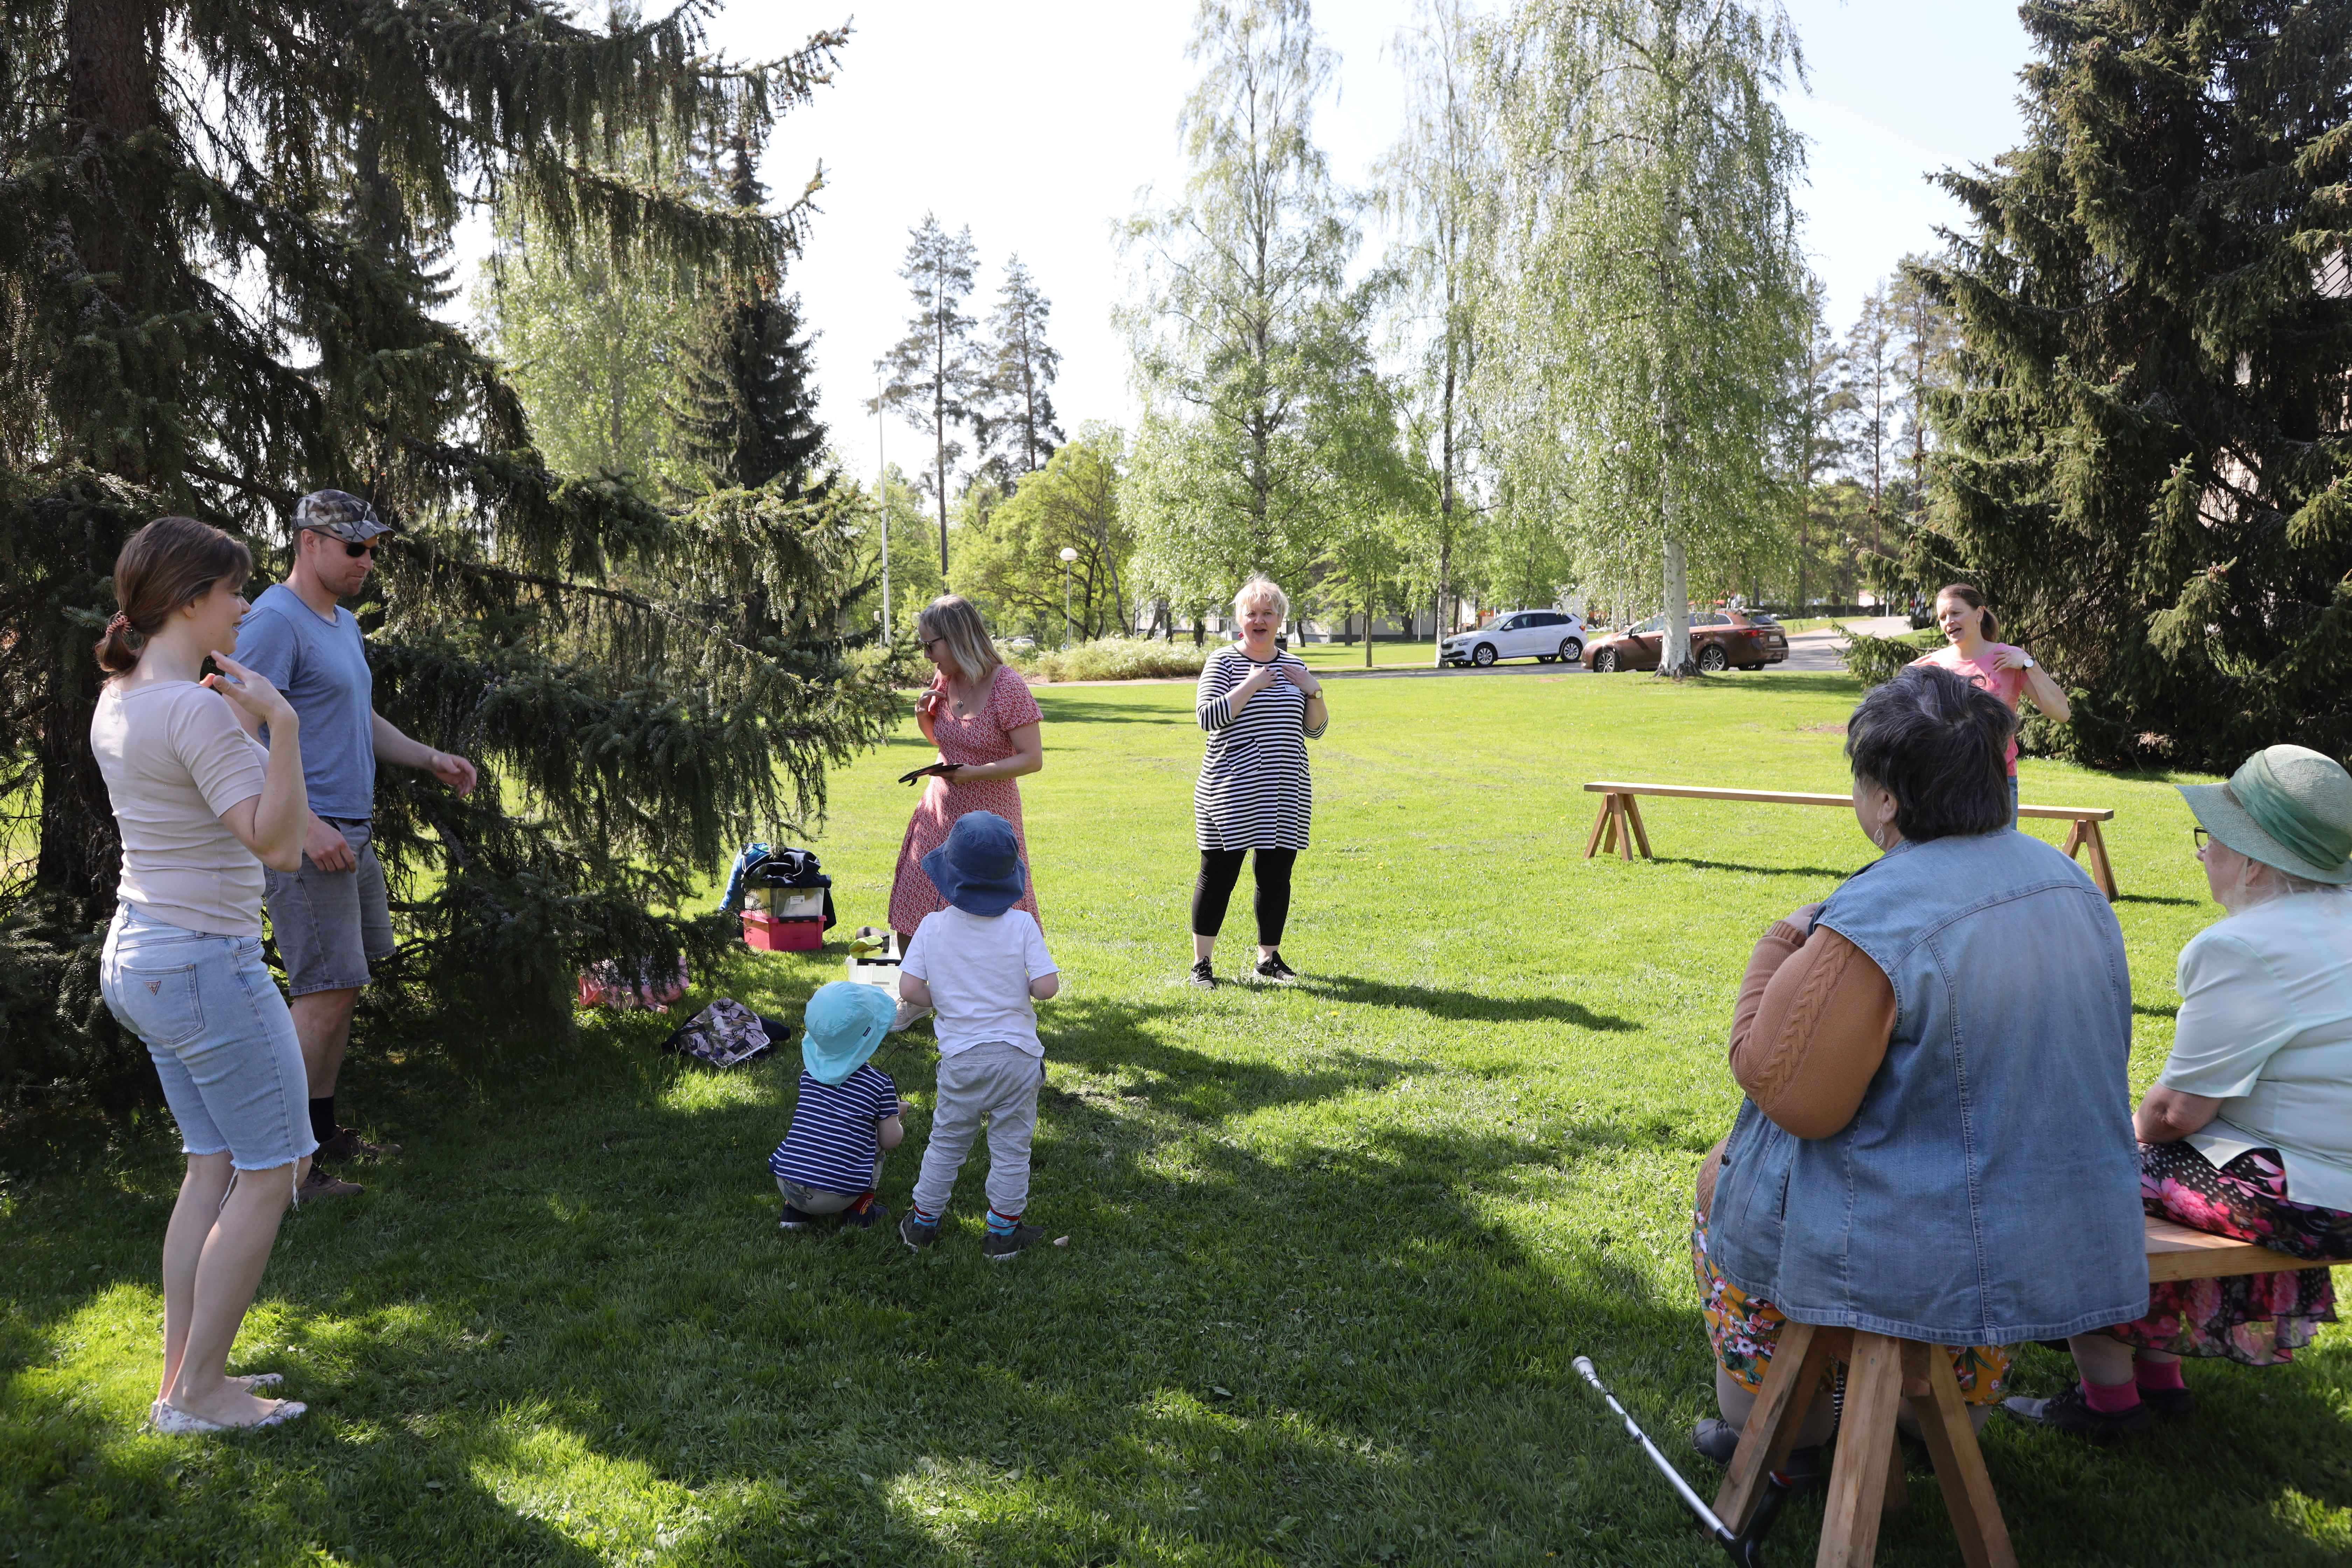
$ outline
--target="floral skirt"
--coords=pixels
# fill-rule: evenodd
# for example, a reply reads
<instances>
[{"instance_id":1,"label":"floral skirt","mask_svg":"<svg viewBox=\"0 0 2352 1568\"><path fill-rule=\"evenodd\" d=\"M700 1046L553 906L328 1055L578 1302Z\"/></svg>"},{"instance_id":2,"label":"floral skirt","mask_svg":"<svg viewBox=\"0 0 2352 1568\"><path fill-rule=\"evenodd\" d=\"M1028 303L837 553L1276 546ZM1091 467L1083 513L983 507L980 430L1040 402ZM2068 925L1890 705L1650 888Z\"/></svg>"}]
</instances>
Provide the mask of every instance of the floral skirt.
<instances>
[{"instance_id":1,"label":"floral skirt","mask_svg":"<svg viewBox=\"0 0 2352 1568\"><path fill-rule=\"evenodd\" d=\"M2254 1275L2151 1283L2148 1315L2105 1331L2135 1347L2185 1356L2221 1357L2252 1366L2281 1364L2315 1337L2318 1325L2336 1321L2330 1271L2325 1267ZM2143 1205L2147 1213L2209 1233L2253 1241L2301 1258L2352 1258L2352 1213L2292 1203L2278 1152L2265 1148L2244 1152L2218 1169L2188 1142L2140 1144Z\"/></svg>"},{"instance_id":2,"label":"floral skirt","mask_svg":"<svg viewBox=\"0 0 2352 1568\"><path fill-rule=\"evenodd\" d=\"M1708 1334L1718 1364L1738 1387L1752 1394L1760 1394L1765 1373L1786 1318L1771 1302L1749 1295L1720 1274L1706 1250L1706 1216L1693 1213L1692 1263ZM2011 1354L2000 1346L1969 1346L1951 1350L1952 1363L1963 1401L1972 1405L1990 1405L2005 1397ZM1831 1386L1831 1378L1824 1376L1823 1386Z\"/></svg>"}]
</instances>

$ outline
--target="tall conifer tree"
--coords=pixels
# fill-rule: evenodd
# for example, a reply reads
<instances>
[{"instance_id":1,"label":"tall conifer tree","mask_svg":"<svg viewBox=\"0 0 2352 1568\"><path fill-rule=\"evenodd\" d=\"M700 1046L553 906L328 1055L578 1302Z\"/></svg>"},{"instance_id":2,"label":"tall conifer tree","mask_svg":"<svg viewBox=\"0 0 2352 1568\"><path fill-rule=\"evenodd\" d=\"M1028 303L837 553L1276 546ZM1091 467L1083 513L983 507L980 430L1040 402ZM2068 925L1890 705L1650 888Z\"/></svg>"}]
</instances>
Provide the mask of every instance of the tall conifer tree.
<instances>
[{"instance_id":1,"label":"tall conifer tree","mask_svg":"<svg viewBox=\"0 0 2352 1568\"><path fill-rule=\"evenodd\" d=\"M466 0L355 9L309 0L5 0L0 122L0 319L11 322L0 406L29 422L5 442L0 508L0 841L10 845L0 931L0 1091L83 1071L110 1032L72 947L110 907L118 852L108 800L85 742L98 683L89 647L112 608L107 578L121 541L153 514L188 511L254 538L267 572L299 493L330 485L368 495L402 532L360 614L371 635L377 706L404 729L476 756L486 785L463 802L395 771L379 786L376 830L402 907L401 994L463 1015L475 1037L562 1021L570 976L598 956L656 963L719 933L667 914L743 829L820 808L825 764L874 740L894 704L879 679L852 673L831 626L845 568L840 528L752 492L724 491L691 512L666 511L628 484L560 478L539 461L519 397L462 331L442 318L441 241L473 205L494 194L547 246L600 247L614 263L721 279L759 274L795 241L801 218L735 209L632 180L609 156L624 142L675 148L725 124L761 127L819 84L844 35L824 33L784 60L747 66L710 55L701 30L717 0L690 0L651 23L619 9L599 28L552 0ZM785 635L747 639L709 610L761 583ZM48 988L48 1014L14 1008L28 973Z\"/></svg>"},{"instance_id":2,"label":"tall conifer tree","mask_svg":"<svg viewBox=\"0 0 2352 1568\"><path fill-rule=\"evenodd\" d=\"M1009 258L990 326L994 338L994 362L990 380L996 408L989 423L995 479L1008 493L1022 476L1038 471L1066 437L1058 426L1049 389L1057 376L1061 355L1045 338L1052 306L1017 255Z\"/></svg>"},{"instance_id":3,"label":"tall conifer tree","mask_svg":"<svg viewBox=\"0 0 2352 1568\"><path fill-rule=\"evenodd\" d=\"M933 440L933 459L929 479L937 512L940 576L944 583L949 574L948 485L950 469L965 450L953 433L959 426L971 427L984 444L988 366L970 334L976 322L962 310L972 288L977 260L968 227L950 237L929 213L913 231L900 274L908 283L917 309L907 333L877 365L889 375L877 401L881 407L898 408Z\"/></svg>"},{"instance_id":4,"label":"tall conifer tree","mask_svg":"<svg viewBox=\"0 0 2352 1568\"><path fill-rule=\"evenodd\" d=\"M677 413L688 448L717 486L751 489L775 484L795 498L809 490L824 451L827 433L815 414L816 391L810 338L802 334L798 300L782 293L780 274L758 276L715 296L702 342L690 349L685 373L688 405ZM767 194L752 169L756 150L751 135L739 132L730 138L724 172L730 203L746 212L761 209Z\"/></svg>"},{"instance_id":5,"label":"tall conifer tree","mask_svg":"<svg viewBox=\"0 0 2352 1568\"><path fill-rule=\"evenodd\" d=\"M2289 740L2352 755L2352 427L2346 401L2352 365L2352 9L2339 4L2250 0L2084 0L2025 7L2041 58L2024 72L2029 141L1995 167L1941 177L1975 216L1954 255L1916 269L1958 316L1960 385L1937 401L1946 491L1910 562L1918 586L1964 575L1989 589L2010 637L2022 637L2082 696L2063 741L2086 759L2231 769L2259 746Z\"/></svg>"}]
</instances>

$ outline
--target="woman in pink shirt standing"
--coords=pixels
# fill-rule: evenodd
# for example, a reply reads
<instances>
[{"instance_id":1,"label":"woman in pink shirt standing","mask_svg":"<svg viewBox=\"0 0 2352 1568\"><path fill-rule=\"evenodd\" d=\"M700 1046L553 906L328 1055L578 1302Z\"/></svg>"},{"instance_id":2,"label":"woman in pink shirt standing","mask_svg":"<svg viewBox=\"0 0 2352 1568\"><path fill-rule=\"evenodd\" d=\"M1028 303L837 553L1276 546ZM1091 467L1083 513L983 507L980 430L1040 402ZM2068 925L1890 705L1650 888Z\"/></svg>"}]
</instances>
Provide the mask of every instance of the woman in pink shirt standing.
<instances>
[{"instance_id":1,"label":"woman in pink shirt standing","mask_svg":"<svg viewBox=\"0 0 2352 1568\"><path fill-rule=\"evenodd\" d=\"M1971 584L1956 583L1940 589L1936 599L1936 619L1948 645L1913 662L1916 665L1933 665L1953 670L2000 699L2015 713L2021 696L2044 715L2063 723L2070 718L2072 709L2063 689L2024 648L1997 641L1998 625L1981 590ZM2019 799L2016 739L2013 731L2005 752L2013 828Z\"/></svg>"}]
</instances>

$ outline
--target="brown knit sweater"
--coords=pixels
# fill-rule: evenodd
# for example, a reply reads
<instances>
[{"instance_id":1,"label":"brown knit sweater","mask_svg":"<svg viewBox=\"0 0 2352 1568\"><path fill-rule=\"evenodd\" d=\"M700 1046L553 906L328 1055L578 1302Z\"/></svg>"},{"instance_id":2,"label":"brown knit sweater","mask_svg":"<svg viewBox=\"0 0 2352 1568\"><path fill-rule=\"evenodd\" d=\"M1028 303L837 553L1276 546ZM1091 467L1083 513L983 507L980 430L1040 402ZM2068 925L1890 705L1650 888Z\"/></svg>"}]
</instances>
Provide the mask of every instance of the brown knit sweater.
<instances>
[{"instance_id":1,"label":"brown knit sweater","mask_svg":"<svg viewBox=\"0 0 2352 1568\"><path fill-rule=\"evenodd\" d=\"M1774 1123L1803 1139L1832 1136L1850 1122L1885 1054L1897 1011L1890 980L1867 955L1834 931L1811 925L1815 905L1772 923L1753 950L1736 1004L1729 1047L1729 1066L1741 1089ZM1695 1201L1700 1215L1708 1213L1724 1146L1719 1141L1701 1167Z\"/></svg>"}]
</instances>

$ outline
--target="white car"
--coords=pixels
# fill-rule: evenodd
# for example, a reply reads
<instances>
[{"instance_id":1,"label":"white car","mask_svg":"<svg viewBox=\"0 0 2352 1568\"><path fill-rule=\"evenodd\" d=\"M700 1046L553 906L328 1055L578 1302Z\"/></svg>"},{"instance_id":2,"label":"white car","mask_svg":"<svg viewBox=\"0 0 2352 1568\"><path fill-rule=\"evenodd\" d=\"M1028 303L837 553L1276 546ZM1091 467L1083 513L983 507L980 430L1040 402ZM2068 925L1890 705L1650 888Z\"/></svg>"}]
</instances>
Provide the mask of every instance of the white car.
<instances>
[{"instance_id":1,"label":"white car","mask_svg":"<svg viewBox=\"0 0 2352 1568\"><path fill-rule=\"evenodd\" d=\"M1446 638L1440 648L1441 662L1450 665L1470 664L1485 668L1499 659L1530 658L1544 662L1580 663L1588 637L1580 616L1571 612L1540 609L1502 613L1485 627Z\"/></svg>"}]
</instances>

